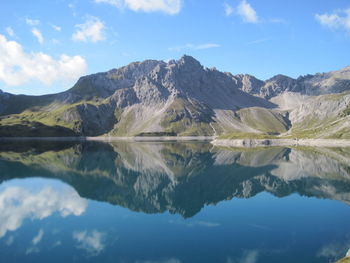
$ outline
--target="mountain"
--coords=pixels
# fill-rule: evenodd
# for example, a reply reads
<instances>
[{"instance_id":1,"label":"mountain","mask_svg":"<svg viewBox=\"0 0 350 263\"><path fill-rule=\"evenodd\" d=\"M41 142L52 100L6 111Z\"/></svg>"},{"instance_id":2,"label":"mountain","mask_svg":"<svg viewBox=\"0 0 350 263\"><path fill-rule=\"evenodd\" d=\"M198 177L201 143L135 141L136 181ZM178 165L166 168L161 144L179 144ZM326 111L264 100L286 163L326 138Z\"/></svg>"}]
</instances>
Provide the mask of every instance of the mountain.
<instances>
[{"instance_id":1,"label":"mountain","mask_svg":"<svg viewBox=\"0 0 350 263\"><path fill-rule=\"evenodd\" d=\"M350 137L349 129L350 67L334 72L306 76L294 79L282 75L278 75L266 81L262 81L250 75L234 75L203 67L198 61L189 56L184 56L180 59L167 62L152 60L132 63L124 67L106 72L81 77L72 88L62 93L39 96L16 95L0 92L0 136L137 136L163 135L192 136L200 135L213 136L227 134L238 134L244 136L263 136L267 135L306 136L314 135L319 137L346 138ZM330 127L329 133L318 132L324 126ZM327 113L321 109L333 110Z\"/></svg>"},{"instance_id":2,"label":"mountain","mask_svg":"<svg viewBox=\"0 0 350 263\"><path fill-rule=\"evenodd\" d=\"M250 198L262 192L268 192L278 197L282 197L297 193L304 196L335 200L350 204L350 148L308 148L296 149L272 147L255 150L226 150L214 148L208 143L117 143L109 144L93 142L84 143L72 142L45 142L38 144L28 141L19 145L6 142L0 145L0 182L17 178L40 177L59 179L73 186L80 196L125 207L132 210L147 213L161 213L167 211L191 218L206 205L214 205L224 200L235 198Z\"/></svg>"},{"instance_id":3,"label":"mountain","mask_svg":"<svg viewBox=\"0 0 350 263\"><path fill-rule=\"evenodd\" d=\"M350 90L350 66L343 69L326 73L319 73L312 75L300 76L297 80L284 75L277 75L263 82L249 75L243 75L243 78L248 78L250 79L245 81L253 83L252 88L248 85L244 85L241 89L247 92L267 99L277 96L285 92L296 92L305 95L309 95L313 96L336 93L341 93Z\"/></svg>"}]
</instances>

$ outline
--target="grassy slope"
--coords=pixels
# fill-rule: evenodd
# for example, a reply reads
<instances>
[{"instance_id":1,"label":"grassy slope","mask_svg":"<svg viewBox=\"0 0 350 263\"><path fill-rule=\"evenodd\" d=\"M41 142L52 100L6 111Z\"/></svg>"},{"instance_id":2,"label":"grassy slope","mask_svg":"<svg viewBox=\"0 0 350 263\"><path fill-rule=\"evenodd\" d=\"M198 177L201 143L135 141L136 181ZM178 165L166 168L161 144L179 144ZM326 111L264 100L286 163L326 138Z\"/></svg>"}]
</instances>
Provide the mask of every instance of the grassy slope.
<instances>
[{"instance_id":1,"label":"grassy slope","mask_svg":"<svg viewBox=\"0 0 350 263\"><path fill-rule=\"evenodd\" d=\"M241 117L242 122L253 128L261 132L261 134L248 133L242 132L235 132L222 135L220 138L231 139L254 138L258 139L287 138L311 139L312 138L339 139L350 139L350 104L343 108L339 108L339 110L323 118L317 117L312 112L300 122L296 123L288 131L288 122L275 112L265 109L259 109L249 108L243 109L238 112ZM339 106L340 101L350 92L343 92L345 93L325 95L315 97L315 102L318 102L319 107L323 108L323 103L332 102ZM284 135L278 137L270 136L276 132Z\"/></svg>"},{"instance_id":2,"label":"grassy slope","mask_svg":"<svg viewBox=\"0 0 350 263\"><path fill-rule=\"evenodd\" d=\"M177 134L179 136L200 136L198 135L210 136L214 134L213 128L209 125L212 119L213 112L209 109L201 105L192 103L182 99L176 99L168 108L164 117L161 122L161 126L163 127L165 132L169 132Z\"/></svg>"},{"instance_id":3,"label":"grassy slope","mask_svg":"<svg viewBox=\"0 0 350 263\"><path fill-rule=\"evenodd\" d=\"M78 117L74 120L69 120L63 116L66 115L73 115L76 111L76 107L83 104L100 105L104 102L103 101L99 102L93 101L83 101L73 104L61 104L53 103L48 105L48 110L38 110L37 108L33 107L20 113L0 117L0 136L11 136L11 132L13 131L13 136L67 136L68 133L71 136L78 135L79 131L78 130L81 125L82 120ZM36 133L33 132L33 127L36 127ZM77 113L73 116L79 116Z\"/></svg>"},{"instance_id":4,"label":"grassy slope","mask_svg":"<svg viewBox=\"0 0 350 263\"><path fill-rule=\"evenodd\" d=\"M270 133L277 134L285 132L289 129L289 123L285 120L281 114L275 111L263 108L253 107L255 108L247 108L239 110L238 113L242 121L242 122L255 129L265 133Z\"/></svg>"},{"instance_id":5,"label":"grassy slope","mask_svg":"<svg viewBox=\"0 0 350 263\"><path fill-rule=\"evenodd\" d=\"M277 135L290 132L282 138L318 138L350 139L350 126L344 125L344 122L350 123L350 105L333 117L318 119L311 114L301 122L290 128L290 124L286 118L276 110L254 107L241 109L233 114L235 119L245 125L254 129L256 133L240 131L226 128L227 124L214 121L214 112L204 105L197 103L192 103L184 99L176 99L168 108L160 122L162 129L156 132L167 134L175 134L179 136L198 136L202 135L211 136L215 134L227 139L237 139L246 138L267 139L278 138ZM30 107L19 113L0 117L0 136L9 136L13 130L13 136L46 136L64 136L81 133L82 121L76 107L84 104L98 106L108 103L108 99L97 98L72 104L61 104L57 102L49 103L53 95L38 96L38 104L34 106L34 96L18 96L14 102L18 104L24 104L20 108ZM137 121L133 111L123 113L123 109L115 109L115 123L108 134L114 136L133 136L144 132L157 120L150 118L137 130L133 130L133 124ZM324 99L336 102L340 100L344 94L333 94L321 97ZM225 130L231 131L223 134Z\"/></svg>"},{"instance_id":6,"label":"grassy slope","mask_svg":"<svg viewBox=\"0 0 350 263\"><path fill-rule=\"evenodd\" d=\"M121 117L123 112L122 111L121 109L117 109L115 112L115 115L118 122L114 125L114 127L110 133L109 134L109 135L114 136L124 136L129 134L130 135L135 135L138 133L136 132L131 129L132 124L135 120L135 116L134 112L130 111L125 114L124 117Z\"/></svg>"},{"instance_id":7,"label":"grassy slope","mask_svg":"<svg viewBox=\"0 0 350 263\"><path fill-rule=\"evenodd\" d=\"M4 115L9 114L17 114L22 112L28 109L32 108L33 110L38 109L41 107L47 106L53 102L56 96L55 94L51 95L36 96L18 95L11 95L6 104L5 112L3 112Z\"/></svg>"},{"instance_id":8,"label":"grassy slope","mask_svg":"<svg viewBox=\"0 0 350 263\"><path fill-rule=\"evenodd\" d=\"M350 127L346 125L344 126L345 123L350 123L350 105L349 103L345 109L339 109L339 111L328 117L321 118L317 117L311 113L301 122L298 123L292 127L291 132L292 137L301 138L315 138L342 139L350 139ZM349 92L345 92L338 94L332 94L319 96L314 99L319 102L319 107L323 108L322 107L322 102L327 102L340 103L340 100L345 96L349 94Z\"/></svg>"}]
</instances>

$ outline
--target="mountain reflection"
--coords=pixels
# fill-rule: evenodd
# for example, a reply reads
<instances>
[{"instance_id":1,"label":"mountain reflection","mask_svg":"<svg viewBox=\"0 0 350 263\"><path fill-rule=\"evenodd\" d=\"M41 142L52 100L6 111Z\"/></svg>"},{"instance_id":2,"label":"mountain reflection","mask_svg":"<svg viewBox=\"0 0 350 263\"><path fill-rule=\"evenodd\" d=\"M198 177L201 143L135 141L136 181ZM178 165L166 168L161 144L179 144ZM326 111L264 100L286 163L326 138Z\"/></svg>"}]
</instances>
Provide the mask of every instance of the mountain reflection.
<instances>
[{"instance_id":1,"label":"mountain reflection","mask_svg":"<svg viewBox=\"0 0 350 263\"><path fill-rule=\"evenodd\" d=\"M230 150L214 148L208 143L135 143L114 143L110 144L95 142L78 143L50 142L23 142L17 143L3 142L0 148L0 182L15 178L36 177L57 178L74 187L81 197L102 201L147 213L160 213L166 211L180 214L184 217L192 217L206 205L215 204L221 201L234 198L248 198L266 190L279 198L294 193L312 197L332 199L350 204L350 149L342 148L292 148L230 149Z\"/></svg>"}]
</instances>

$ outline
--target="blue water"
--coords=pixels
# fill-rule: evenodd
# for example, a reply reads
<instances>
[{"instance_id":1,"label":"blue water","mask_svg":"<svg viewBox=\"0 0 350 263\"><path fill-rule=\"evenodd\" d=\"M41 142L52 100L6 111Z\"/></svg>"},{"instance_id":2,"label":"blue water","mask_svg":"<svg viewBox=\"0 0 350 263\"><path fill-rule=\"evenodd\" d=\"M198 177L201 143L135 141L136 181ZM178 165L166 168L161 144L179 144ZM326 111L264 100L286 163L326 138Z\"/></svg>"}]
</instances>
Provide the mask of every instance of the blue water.
<instances>
[{"instance_id":1,"label":"blue water","mask_svg":"<svg viewBox=\"0 0 350 263\"><path fill-rule=\"evenodd\" d=\"M345 256L350 247L350 181L348 161L350 149L293 149L269 148L249 151L237 149L230 150L214 149L209 144L171 143L116 144L108 145L102 143L74 144L54 143L47 145L12 145L0 146L0 262L141 262L145 263L162 262L173 263L194 262L256 263L261 262L333 262Z\"/></svg>"}]
</instances>

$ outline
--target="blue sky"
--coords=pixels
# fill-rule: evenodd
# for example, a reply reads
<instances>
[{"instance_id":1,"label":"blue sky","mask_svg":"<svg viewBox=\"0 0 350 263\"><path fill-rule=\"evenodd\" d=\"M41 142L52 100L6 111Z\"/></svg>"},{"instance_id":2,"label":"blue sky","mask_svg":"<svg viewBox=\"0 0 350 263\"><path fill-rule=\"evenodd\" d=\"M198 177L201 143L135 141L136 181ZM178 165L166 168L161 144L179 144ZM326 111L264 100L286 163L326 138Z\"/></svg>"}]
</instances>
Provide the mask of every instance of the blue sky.
<instances>
[{"instance_id":1,"label":"blue sky","mask_svg":"<svg viewBox=\"0 0 350 263\"><path fill-rule=\"evenodd\" d=\"M178 59L184 54L192 55L205 66L234 73L248 73L264 80L280 73L294 77L339 69L350 65L350 0L310 0L306 1L256 0L82 0L34 0L30 1L16 0L2 0L0 4L0 89L12 93L37 94L53 93L65 90L73 85L81 75L104 71L125 65L131 62L147 59L169 60L173 58Z\"/></svg>"}]
</instances>

